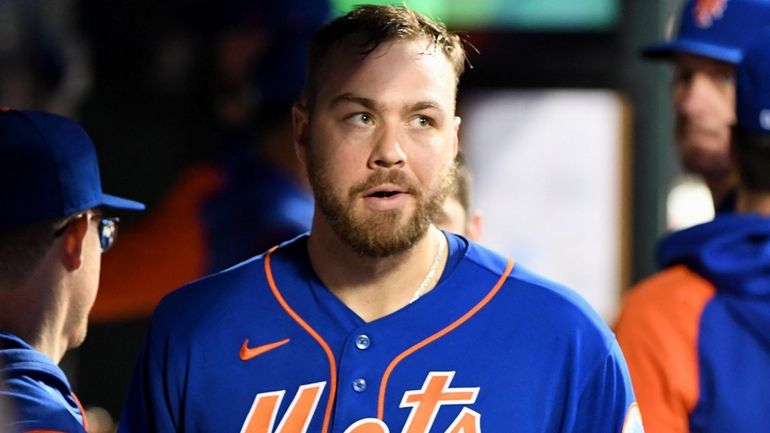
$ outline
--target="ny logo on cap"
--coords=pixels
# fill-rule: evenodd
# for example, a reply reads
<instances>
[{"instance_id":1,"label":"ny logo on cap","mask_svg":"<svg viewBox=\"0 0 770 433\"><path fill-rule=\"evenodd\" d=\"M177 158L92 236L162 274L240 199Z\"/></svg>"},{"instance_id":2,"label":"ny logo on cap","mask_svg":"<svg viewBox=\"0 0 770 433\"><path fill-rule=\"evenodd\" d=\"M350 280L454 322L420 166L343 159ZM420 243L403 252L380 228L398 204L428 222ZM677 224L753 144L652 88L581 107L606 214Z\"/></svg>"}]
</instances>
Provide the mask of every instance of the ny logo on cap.
<instances>
[{"instance_id":1,"label":"ny logo on cap","mask_svg":"<svg viewBox=\"0 0 770 433\"><path fill-rule=\"evenodd\" d=\"M726 8L728 0L697 0L693 10L695 22L698 27L707 28L711 26L714 20L721 18Z\"/></svg>"}]
</instances>

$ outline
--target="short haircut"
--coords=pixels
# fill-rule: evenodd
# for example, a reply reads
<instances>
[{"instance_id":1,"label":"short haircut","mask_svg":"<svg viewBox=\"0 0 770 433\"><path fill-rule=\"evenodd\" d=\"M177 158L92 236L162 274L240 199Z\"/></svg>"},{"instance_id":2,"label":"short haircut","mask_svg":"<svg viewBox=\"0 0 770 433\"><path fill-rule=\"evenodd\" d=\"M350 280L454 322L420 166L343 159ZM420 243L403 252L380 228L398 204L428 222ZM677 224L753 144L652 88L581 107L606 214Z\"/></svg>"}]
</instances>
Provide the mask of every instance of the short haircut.
<instances>
[{"instance_id":1,"label":"short haircut","mask_svg":"<svg viewBox=\"0 0 770 433\"><path fill-rule=\"evenodd\" d=\"M770 192L770 134L757 133L735 126L733 130L734 150L739 169L742 184L748 189L752 191Z\"/></svg>"},{"instance_id":2,"label":"short haircut","mask_svg":"<svg viewBox=\"0 0 770 433\"><path fill-rule=\"evenodd\" d=\"M55 240L55 232L57 227L63 226L70 217L50 221L42 222L15 228L0 230L0 283L7 285L14 285L23 281L38 265Z\"/></svg>"},{"instance_id":3,"label":"short haircut","mask_svg":"<svg viewBox=\"0 0 770 433\"><path fill-rule=\"evenodd\" d=\"M352 42L355 36L356 47L362 59L369 55L384 43L399 41L410 41L424 39L429 43L428 47L443 52L455 71L455 86L459 82L459 78L464 71L466 56L460 37L448 31L442 23L434 21L407 7L401 6L362 5L355 8L349 13L330 22L316 32L311 39L306 90L305 95L308 107L312 108L318 91L320 75L329 53L334 48L338 47L344 42Z\"/></svg>"}]
</instances>

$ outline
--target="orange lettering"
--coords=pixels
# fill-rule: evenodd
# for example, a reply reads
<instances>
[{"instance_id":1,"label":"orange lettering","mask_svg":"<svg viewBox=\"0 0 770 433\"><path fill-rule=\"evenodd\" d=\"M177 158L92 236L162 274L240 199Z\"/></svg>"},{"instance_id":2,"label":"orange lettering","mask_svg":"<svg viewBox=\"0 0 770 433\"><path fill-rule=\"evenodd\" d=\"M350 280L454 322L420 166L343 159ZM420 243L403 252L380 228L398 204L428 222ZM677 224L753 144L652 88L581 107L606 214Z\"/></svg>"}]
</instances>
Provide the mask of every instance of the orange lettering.
<instances>
[{"instance_id":1,"label":"orange lettering","mask_svg":"<svg viewBox=\"0 0 770 433\"><path fill-rule=\"evenodd\" d=\"M274 432L273 428L279 407L286 390L257 394L240 433L306 433L311 419L316 409L326 381L300 386L298 391L286 413Z\"/></svg>"},{"instance_id":2,"label":"orange lettering","mask_svg":"<svg viewBox=\"0 0 770 433\"><path fill-rule=\"evenodd\" d=\"M460 413L450 426L445 433L480 433L480 414L466 407Z\"/></svg>"},{"instance_id":3,"label":"orange lettering","mask_svg":"<svg viewBox=\"0 0 770 433\"><path fill-rule=\"evenodd\" d=\"M420 390L408 391L404 394L400 407L412 407L411 412L402 433L422 433L430 431L436 416L441 406L446 405L471 404L475 402L479 388L448 388L455 374L452 370L452 372L430 372Z\"/></svg>"},{"instance_id":4,"label":"orange lettering","mask_svg":"<svg viewBox=\"0 0 770 433\"><path fill-rule=\"evenodd\" d=\"M367 418L358 421L354 423L346 429L344 433L389 433L389 429L386 424L382 421L378 419L374 418Z\"/></svg>"}]
</instances>

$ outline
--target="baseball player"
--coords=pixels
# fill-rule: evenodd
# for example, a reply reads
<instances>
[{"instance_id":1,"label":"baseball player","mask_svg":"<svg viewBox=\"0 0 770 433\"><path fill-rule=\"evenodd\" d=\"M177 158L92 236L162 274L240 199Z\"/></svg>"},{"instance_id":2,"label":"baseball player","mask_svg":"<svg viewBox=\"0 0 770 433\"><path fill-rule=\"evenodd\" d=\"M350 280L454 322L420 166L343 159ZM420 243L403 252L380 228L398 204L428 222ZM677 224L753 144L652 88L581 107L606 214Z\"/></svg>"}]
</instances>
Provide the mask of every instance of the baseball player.
<instances>
[{"instance_id":1,"label":"baseball player","mask_svg":"<svg viewBox=\"0 0 770 433\"><path fill-rule=\"evenodd\" d=\"M617 327L617 335L627 357L647 426L650 432L753 432L766 431L770 422L770 401L766 397L770 381L770 282L767 277L770 265L770 115L770 34L766 34L754 47L748 50L737 70L737 126L734 131L733 150L740 175L736 213L722 213L713 221L671 235L663 241L659 258L665 270L640 284L626 299Z\"/></svg>"},{"instance_id":2,"label":"baseball player","mask_svg":"<svg viewBox=\"0 0 770 433\"><path fill-rule=\"evenodd\" d=\"M58 363L68 349L79 346L85 338L88 314L96 295L100 269L101 253L112 245L116 234L116 219L103 216L104 208L142 210L143 204L102 193L95 149L88 135L75 123L60 116L41 112L0 109L0 202L4 204L0 216L0 374L2 381L0 400L10 404L10 419L0 424L3 433L30 432L86 432L86 421L83 410Z\"/></svg>"},{"instance_id":3,"label":"baseball player","mask_svg":"<svg viewBox=\"0 0 770 433\"><path fill-rule=\"evenodd\" d=\"M459 234L477 242L481 242L482 230L482 212L478 209L472 209L470 201L471 177L470 172L462 155L458 153L456 160L456 170L453 183L444 202L433 218L433 223L437 228Z\"/></svg>"},{"instance_id":4,"label":"baseball player","mask_svg":"<svg viewBox=\"0 0 770 433\"><path fill-rule=\"evenodd\" d=\"M119 432L205 432L322 433L447 432L642 432L625 363L611 332L577 295L464 238L436 229L430 222L452 182L460 121L455 115L455 96L465 57L459 37L404 6L361 6L313 34L306 97L293 108L295 145L311 179L316 205L311 232L225 271L193 283L167 296L157 309L129 391Z\"/></svg>"},{"instance_id":5,"label":"baseball player","mask_svg":"<svg viewBox=\"0 0 770 433\"><path fill-rule=\"evenodd\" d=\"M729 154L730 129L735 120L735 96L734 67L742 58L742 48L754 38L762 27L770 23L770 0L688 0L682 9L677 36L669 41L658 43L646 47L641 51L647 58L671 60L675 67L672 89L672 97L676 114L675 125L675 141L681 164L686 171L702 176L711 193L717 211L729 211L735 208L735 191L738 176Z\"/></svg>"}]
</instances>

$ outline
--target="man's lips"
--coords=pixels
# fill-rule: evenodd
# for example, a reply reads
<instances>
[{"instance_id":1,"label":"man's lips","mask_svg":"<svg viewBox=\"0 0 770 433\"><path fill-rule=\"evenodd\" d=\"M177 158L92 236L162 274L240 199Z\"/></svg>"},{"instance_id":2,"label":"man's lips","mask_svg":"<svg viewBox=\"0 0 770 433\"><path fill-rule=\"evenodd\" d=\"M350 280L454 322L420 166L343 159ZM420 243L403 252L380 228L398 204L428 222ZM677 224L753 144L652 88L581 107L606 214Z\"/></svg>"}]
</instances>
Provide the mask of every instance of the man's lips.
<instances>
[{"instance_id":1,"label":"man's lips","mask_svg":"<svg viewBox=\"0 0 770 433\"><path fill-rule=\"evenodd\" d=\"M685 134L690 135L702 135L706 136L713 135L717 135L719 131L714 128L707 128L693 127L683 129Z\"/></svg>"},{"instance_id":2,"label":"man's lips","mask_svg":"<svg viewBox=\"0 0 770 433\"><path fill-rule=\"evenodd\" d=\"M394 184L383 184L373 188L368 189L362 192L363 199L367 206L372 209L382 211L398 209L403 208L406 204L409 193L408 189Z\"/></svg>"},{"instance_id":3,"label":"man's lips","mask_svg":"<svg viewBox=\"0 0 770 433\"><path fill-rule=\"evenodd\" d=\"M719 135L720 132L729 127L729 125L721 125L710 122L706 122L694 120L689 120L684 117L679 117L677 120L676 130L681 134L691 136L714 136Z\"/></svg>"},{"instance_id":4,"label":"man's lips","mask_svg":"<svg viewBox=\"0 0 770 433\"><path fill-rule=\"evenodd\" d=\"M389 198L401 194L407 193L409 191L405 188L394 184L383 184L366 190L362 192L362 195L367 198Z\"/></svg>"}]
</instances>

